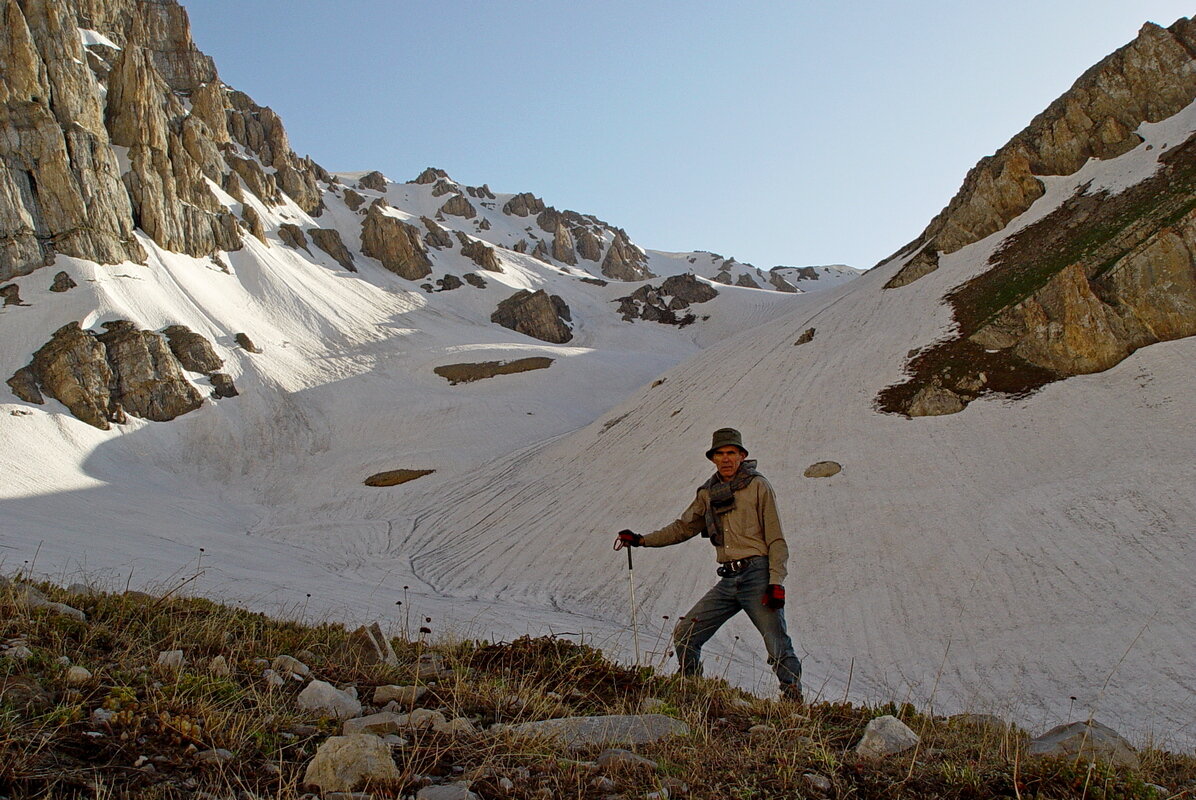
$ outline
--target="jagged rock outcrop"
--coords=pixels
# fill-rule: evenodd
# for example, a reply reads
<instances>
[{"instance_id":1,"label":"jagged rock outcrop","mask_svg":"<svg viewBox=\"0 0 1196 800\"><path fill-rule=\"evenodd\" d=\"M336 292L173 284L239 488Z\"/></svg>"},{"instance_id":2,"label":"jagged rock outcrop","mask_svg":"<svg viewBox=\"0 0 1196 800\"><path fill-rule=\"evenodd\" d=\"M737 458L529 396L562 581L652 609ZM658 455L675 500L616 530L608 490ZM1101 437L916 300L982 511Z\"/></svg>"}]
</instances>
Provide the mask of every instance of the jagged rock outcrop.
<instances>
[{"instance_id":1,"label":"jagged rock outcrop","mask_svg":"<svg viewBox=\"0 0 1196 800\"><path fill-rule=\"evenodd\" d=\"M909 380L884 390L878 398L880 409L916 416L956 413L977 397L990 391L1018 395L1064 377L1106 370L1142 346L1196 334L1196 140L1196 135L1163 153L1159 171L1145 181L1116 194L1079 192L1049 215L1011 236L993 256L988 270L948 294L959 334L917 352L908 365Z\"/></svg>"},{"instance_id":2,"label":"jagged rock outcrop","mask_svg":"<svg viewBox=\"0 0 1196 800\"><path fill-rule=\"evenodd\" d=\"M485 184L479 187L467 186L466 189L467 193L472 197L479 199L485 199L494 200L496 197L487 185Z\"/></svg>"},{"instance_id":3,"label":"jagged rock outcrop","mask_svg":"<svg viewBox=\"0 0 1196 800\"><path fill-rule=\"evenodd\" d=\"M233 90L227 93L227 100L230 110L228 114L228 130L232 139L255 153L263 165L273 168L277 184L299 207L312 216L319 216L323 210L322 195L318 186L318 180L329 181L330 175L309 158L300 158L292 150L281 120L271 108L257 105L246 93Z\"/></svg>"},{"instance_id":4,"label":"jagged rock outcrop","mask_svg":"<svg viewBox=\"0 0 1196 800\"><path fill-rule=\"evenodd\" d=\"M380 192L385 192L387 187L387 182L385 177L380 171L371 171L360 178L358 182L359 188L367 189Z\"/></svg>"},{"instance_id":5,"label":"jagged rock outcrop","mask_svg":"<svg viewBox=\"0 0 1196 800\"><path fill-rule=\"evenodd\" d=\"M0 82L0 281L31 272L53 261L55 252L108 264L129 260L143 262L146 255L133 236L134 221L128 196L120 180L118 163L109 145L99 85L88 66L72 13L61 0L22 4L5 0L0 31L0 59L5 77Z\"/></svg>"},{"instance_id":6,"label":"jagged rock outcrop","mask_svg":"<svg viewBox=\"0 0 1196 800\"><path fill-rule=\"evenodd\" d=\"M447 172L441 169L431 167L427 167L418 177L411 182L424 185L436 183L438 180L449 178Z\"/></svg>"},{"instance_id":7,"label":"jagged rock outcrop","mask_svg":"<svg viewBox=\"0 0 1196 800\"><path fill-rule=\"evenodd\" d=\"M417 228L385 213L386 204L379 199L372 203L362 224L362 254L378 259L388 270L410 280L417 280L431 274L431 261L427 254L426 247Z\"/></svg>"},{"instance_id":8,"label":"jagged rock outcrop","mask_svg":"<svg viewBox=\"0 0 1196 800\"><path fill-rule=\"evenodd\" d=\"M356 212L365 202L365 197L356 192L351 189L345 189L343 195L343 200L346 206L352 211Z\"/></svg>"},{"instance_id":9,"label":"jagged rock outcrop","mask_svg":"<svg viewBox=\"0 0 1196 800\"><path fill-rule=\"evenodd\" d=\"M447 179L439 179L434 185L431 193L433 197L439 197L451 193L456 192L457 188L456 184Z\"/></svg>"},{"instance_id":10,"label":"jagged rock outcrop","mask_svg":"<svg viewBox=\"0 0 1196 800\"><path fill-rule=\"evenodd\" d=\"M104 323L105 331L97 335L72 322L56 331L51 340L34 354L32 362L9 380L9 385L27 402L43 403L42 394L59 400L79 419L101 429L108 429L112 422L121 422L125 412L153 421L166 421L198 408L204 400L184 376L183 368L163 336L151 331L140 330L128 320Z\"/></svg>"},{"instance_id":11,"label":"jagged rock outcrop","mask_svg":"<svg viewBox=\"0 0 1196 800\"><path fill-rule=\"evenodd\" d=\"M163 333L167 338L169 347L181 366L186 370L210 375L220 370L223 366L223 361L216 353L210 341L205 337L182 325L173 325L164 329Z\"/></svg>"},{"instance_id":12,"label":"jagged rock outcrop","mask_svg":"<svg viewBox=\"0 0 1196 800\"><path fill-rule=\"evenodd\" d=\"M559 221L553 234L552 257L559 262L570 265L576 265L577 259L573 237L563 223Z\"/></svg>"},{"instance_id":13,"label":"jagged rock outcrop","mask_svg":"<svg viewBox=\"0 0 1196 800\"><path fill-rule=\"evenodd\" d=\"M530 193L518 193L505 203L502 210L504 214L526 217L532 214L539 214L545 210L545 205L542 200Z\"/></svg>"},{"instance_id":14,"label":"jagged rock outcrop","mask_svg":"<svg viewBox=\"0 0 1196 800\"><path fill-rule=\"evenodd\" d=\"M750 288L761 288L759 285L751 275L745 272L740 274L736 280L734 285Z\"/></svg>"},{"instance_id":15,"label":"jagged rock outcrop","mask_svg":"<svg viewBox=\"0 0 1196 800\"><path fill-rule=\"evenodd\" d=\"M576 250L579 256L587 260L597 262L602 256L602 241L592 232L588 229L582 228L578 233L576 237Z\"/></svg>"},{"instance_id":16,"label":"jagged rock outcrop","mask_svg":"<svg viewBox=\"0 0 1196 800\"><path fill-rule=\"evenodd\" d=\"M0 299L3 299L2 307L6 307L12 305L27 305L21 301L19 285L15 284L9 284L4 286L0 286Z\"/></svg>"},{"instance_id":17,"label":"jagged rock outcrop","mask_svg":"<svg viewBox=\"0 0 1196 800\"><path fill-rule=\"evenodd\" d=\"M769 282L772 287L779 291L787 293L798 293L799 291L795 286L788 281L778 272L770 270L769 275Z\"/></svg>"},{"instance_id":18,"label":"jagged rock outcrop","mask_svg":"<svg viewBox=\"0 0 1196 800\"><path fill-rule=\"evenodd\" d=\"M106 350L106 358L112 369L112 397L129 414L155 421L167 421L202 406L203 397L184 377L182 368L162 335L150 331L138 330L134 323L124 320L103 323L105 331L96 337Z\"/></svg>"},{"instance_id":19,"label":"jagged rock outcrop","mask_svg":"<svg viewBox=\"0 0 1196 800\"><path fill-rule=\"evenodd\" d=\"M626 234L621 230L617 230L614 238L600 269L604 276L617 280L630 281L650 279L654 276L647 267L647 258L645 253L630 242Z\"/></svg>"},{"instance_id":20,"label":"jagged rock outcrop","mask_svg":"<svg viewBox=\"0 0 1196 800\"><path fill-rule=\"evenodd\" d=\"M1196 22L1183 18L1167 29L1150 22L1143 26L1135 40L1111 54L1082 75L1075 84L995 154L982 160L969 172L959 192L918 238L897 253L910 254L922 248L928 255L912 268L924 274L934 268L936 254L948 254L1004 228L1044 193L1037 175L1071 175L1090 158L1104 159L1119 156L1140 143L1135 130L1144 122L1156 122L1175 114L1196 99L1196 71L1191 67L1196 47ZM892 285L906 285L916 278L910 277Z\"/></svg>"},{"instance_id":21,"label":"jagged rock outcrop","mask_svg":"<svg viewBox=\"0 0 1196 800\"><path fill-rule=\"evenodd\" d=\"M242 210L242 224L244 228L256 238L264 244L270 246L266 237L263 223L259 214L252 206L245 205Z\"/></svg>"},{"instance_id":22,"label":"jagged rock outcrop","mask_svg":"<svg viewBox=\"0 0 1196 800\"><path fill-rule=\"evenodd\" d=\"M467 273L463 276L465 282L475 287L476 288L483 289L487 287L487 283L483 277L475 273Z\"/></svg>"},{"instance_id":23,"label":"jagged rock outcrop","mask_svg":"<svg viewBox=\"0 0 1196 800\"><path fill-rule=\"evenodd\" d=\"M548 248L544 240L539 240L533 250L532 255L535 258L545 263L549 263L549 255Z\"/></svg>"},{"instance_id":24,"label":"jagged rock outcrop","mask_svg":"<svg viewBox=\"0 0 1196 800\"><path fill-rule=\"evenodd\" d=\"M54 277L52 284L49 288L49 291L57 293L65 292L77 287L77 284L66 271L59 271Z\"/></svg>"},{"instance_id":25,"label":"jagged rock outcrop","mask_svg":"<svg viewBox=\"0 0 1196 800\"><path fill-rule=\"evenodd\" d=\"M705 302L717 296L717 290L697 278L691 273L668 277L659 287L644 284L629 296L618 298L620 314L625 322L638 319L683 327L695 321L696 316L691 313L680 316L675 312L688 308L691 304Z\"/></svg>"},{"instance_id":26,"label":"jagged rock outcrop","mask_svg":"<svg viewBox=\"0 0 1196 800\"><path fill-rule=\"evenodd\" d=\"M471 219L477 215L477 211L464 195L458 193L453 196L440 207L439 211L443 214L462 217L467 219Z\"/></svg>"},{"instance_id":27,"label":"jagged rock outcrop","mask_svg":"<svg viewBox=\"0 0 1196 800\"><path fill-rule=\"evenodd\" d=\"M494 272L503 272L502 268L494 248L489 246L481 240L471 239L459 231L457 235L461 245L461 253L472 260L476 264L486 270Z\"/></svg>"},{"instance_id":28,"label":"jagged rock outcrop","mask_svg":"<svg viewBox=\"0 0 1196 800\"><path fill-rule=\"evenodd\" d=\"M343 242L339 231L332 229L313 228L308 231L312 241L316 246L329 255L348 271L353 272L357 271L352 254Z\"/></svg>"},{"instance_id":29,"label":"jagged rock outcrop","mask_svg":"<svg viewBox=\"0 0 1196 800\"><path fill-rule=\"evenodd\" d=\"M282 223L279 227L279 237L283 243L295 249L301 249L310 253L307 243L306 237L302 229L297 225L293 223Z\"/></svg>"},{"instance_id":30,"label":"jagged rock outcrop","mask_svg":"<svg viewBox=\"0 0 1196 800\"><path fill-rule=\"evenodd\" d=\"M572 332L566 322L571 317L568 307L559 296L549 295L543 290L534 291L522 290L501 302L491 317L491 321L513 330L543 341L561 344L572 340Z\"/></svg>"},{"instance_id":31,"label":"jagged rock outcrop","mask_svg":"<svg viewBox=\"0 0 1196 800\"><path fill-rule=\"evenodd\" d=\"M450 234L433 220L427 217L421 217L421 221L427 230L425 240L429 246L435 247L439 249L453 248L453 240Z\"/></svg>"}]
</instances>

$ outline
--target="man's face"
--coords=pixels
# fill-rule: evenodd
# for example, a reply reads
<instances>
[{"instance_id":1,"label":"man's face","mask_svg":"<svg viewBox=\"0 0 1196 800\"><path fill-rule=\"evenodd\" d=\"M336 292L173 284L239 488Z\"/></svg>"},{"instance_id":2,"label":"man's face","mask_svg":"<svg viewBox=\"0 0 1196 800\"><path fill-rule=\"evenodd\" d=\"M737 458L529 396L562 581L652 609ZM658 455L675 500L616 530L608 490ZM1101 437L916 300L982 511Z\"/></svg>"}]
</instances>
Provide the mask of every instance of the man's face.
<instances>
[{"instance_id":1,"label":"man's face","mask_svg":"<svg viewBox=\"0 0 1196 800\"><path fill-rule=\"evenodd\" d=\"M734 446L725 446L719 448L712 453L711 458L721 479L725 481L730 479L735 475L746 456L740 449Z\"/></svg>"}]
</instances>

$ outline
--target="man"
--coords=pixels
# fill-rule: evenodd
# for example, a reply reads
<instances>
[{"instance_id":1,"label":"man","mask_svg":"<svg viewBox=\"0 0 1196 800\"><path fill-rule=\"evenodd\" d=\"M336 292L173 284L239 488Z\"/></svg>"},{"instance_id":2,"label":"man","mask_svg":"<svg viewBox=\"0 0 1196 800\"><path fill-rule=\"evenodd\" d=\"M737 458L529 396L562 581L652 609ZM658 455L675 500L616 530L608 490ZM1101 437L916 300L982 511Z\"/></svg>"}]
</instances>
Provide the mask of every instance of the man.
<instances>
[{"instance_id":1,"label":"man","mask_svg":"<svg viewBox=\"0 0 1196 800\"><path fill-rule=\"evenodd\" d=\"M755 470L756 462L748 459L739 430L724 427L713 433L711 446L705 455L716 466L716 473L697 490L696 498L676 521L645 536L626 530L618 532L615 549L627 546L663 547L685 541L700 533L714 544L721 578L678 623L672 636L682 675L701 675L700 649L726 621L743 609L762 636L783 696L802 703L801 666L787 632L783 611L785 596L783 585L787 572L788 548L782 533L774 492L767 480Z\"/></svg>"}]
</instances>

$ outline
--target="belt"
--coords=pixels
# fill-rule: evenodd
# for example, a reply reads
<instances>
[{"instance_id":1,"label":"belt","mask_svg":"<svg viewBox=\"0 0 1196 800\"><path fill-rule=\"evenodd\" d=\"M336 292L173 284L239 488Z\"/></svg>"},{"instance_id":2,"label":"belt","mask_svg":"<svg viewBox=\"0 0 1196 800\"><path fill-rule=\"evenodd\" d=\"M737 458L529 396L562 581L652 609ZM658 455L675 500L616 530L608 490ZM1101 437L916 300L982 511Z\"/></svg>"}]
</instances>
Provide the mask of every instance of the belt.
<instances>
[{"instance_id":1,"label":"belt","mask_svg":"<svg viewBox=\"0 0 1196 800\"><path fill-rule=\"evenodd\" d=\"M764 556L757 555L741 559L724 562L717 568L717 574L723 577L740 573L744 570L756 559L764 558Z\"/></svg>"}]
</instances>

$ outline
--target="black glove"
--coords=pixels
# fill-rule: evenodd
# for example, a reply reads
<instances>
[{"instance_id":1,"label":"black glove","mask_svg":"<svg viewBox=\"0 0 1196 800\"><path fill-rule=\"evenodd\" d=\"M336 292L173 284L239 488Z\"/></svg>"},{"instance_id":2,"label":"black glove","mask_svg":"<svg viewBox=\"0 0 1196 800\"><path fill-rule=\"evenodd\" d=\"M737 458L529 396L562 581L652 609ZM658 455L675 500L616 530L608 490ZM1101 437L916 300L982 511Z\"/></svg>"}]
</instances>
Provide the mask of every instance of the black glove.
<instances>
[{"instance_id":1,"label":"black glove","mask_svg":"<svg viewBox=\"0 0 1196 800\"><path fill-rule=\"evenodd\" d=\"M635 533L627 529L623 529L617 535L617 541L616 546L618 550L624 547L636 547L642 545L643 536Z\"/></svg>"},{"instance_id":2,"label":"black glove","mask_svg":"<svg viewBox=\"0 0 1196 800\"><path fill-rule=\"evenodd\" d=\"M766 588L762 601L763 605L771 609L780 609L784 607L785 601L785 590L782 585L774 584L769 584Z\"/></svg>"}]
</instances>

